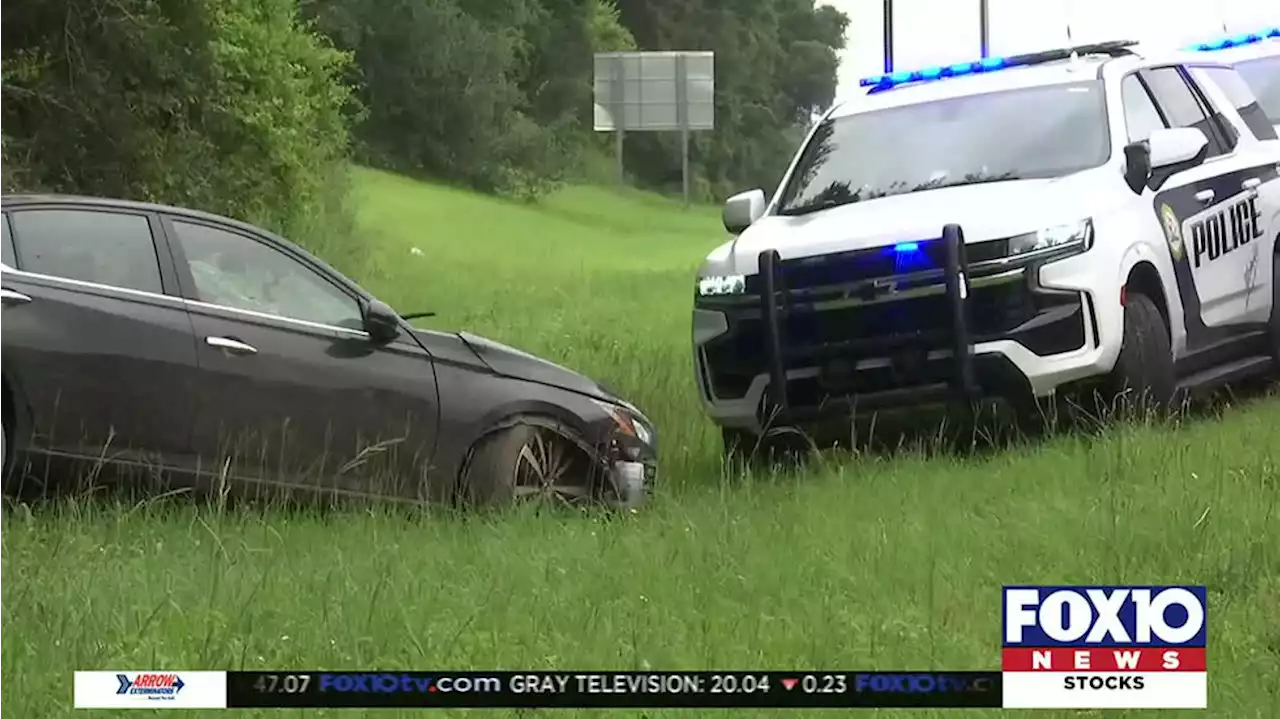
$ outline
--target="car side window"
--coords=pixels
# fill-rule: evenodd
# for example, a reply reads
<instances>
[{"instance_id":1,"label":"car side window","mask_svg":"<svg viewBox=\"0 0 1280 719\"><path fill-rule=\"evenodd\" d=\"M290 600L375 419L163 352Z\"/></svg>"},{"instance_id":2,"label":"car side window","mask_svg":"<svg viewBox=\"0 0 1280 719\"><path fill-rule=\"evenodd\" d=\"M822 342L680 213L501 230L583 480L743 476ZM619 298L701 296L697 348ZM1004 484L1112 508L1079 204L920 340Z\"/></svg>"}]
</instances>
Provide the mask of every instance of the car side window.
<instances>
[{"instance_id":1,"label":"car side window","mask_svg":"<svg viewBox=\"0 0 1280 719\"><path fill-rule=\"evenodd\" d=\"M226 307L350 329L361 329L363 325L361 309L357 300L296 259L264 243L242 234L205 225L174 220L172 224L191 271L199 301Z\"/></svg>"},{"instance_id":2,"label":"car side window","mask_svg":"<svg viewBox=\"0 0 1280 719\"><path fill-rule=\"evenodd\" d=\"M1260 140L1277 140L1277 132L1250 87L1237 71L1227 68L1201 68L1200 71L1219 87L1236 109L1253 135Z\"/></svg>"},{"instance_id":3,"label":"car side window","mask_svg":"<svg viewBox=\"0 0 1280 719\"><path fill-rule=\"evenodd\" d=\"M1148 139L1153 130L1166 128L1166 125L1149 93L1136 75L1128 75L1121 82L1121 95L1129 142L1139 142Z\"/></svg>"},{"instance_id":4,"label":"car side window","mask_svg":"<svg viewBox=\"0 0 1280 719\"><path fill-rule=\"evenodd\" d=\"M1273 56L1242 61L1234 65L1237 73L1248 85L1261 106L1266 116L1273 125L1280 125L1280 56Z\"/></svg>"},{"instance_id":5,"label":"car side window","mask_svg":"<svg viewBox=\"0 0 1280 719\"><path fill-rule=\"evenodd\" d=\"M13 232L9 228L9 215L0 211L0 261L11 267L18 267L18 256L14 255L13 242Z\"/></svg>"},{"instance_id":6,"label":"car side window","mask_svg":"<svg viewBox=\"0 0 1280 719\"><path fill-rule=\"evenodd\" d=\"M146 216L112 211L72 209L32 209L12 211L10 219L13 238L22 260L19 270L158 294L163 292L158 259L149 221Z\"/></svg>"},{"instance_id":7,"label":"car side window","mask_svg":"<svg viewBox=\"0 0 1280 719\"><path fill-rule=\"evenodd\" d=\"M1144 71L1141 74L1170 127L1175 128L1195 128L1201 130L1209 140L1208 158L1225 154L1229 149L1201 103L1178 69L1173 67L1163 67Z\"/></svg>"}]
</instances>

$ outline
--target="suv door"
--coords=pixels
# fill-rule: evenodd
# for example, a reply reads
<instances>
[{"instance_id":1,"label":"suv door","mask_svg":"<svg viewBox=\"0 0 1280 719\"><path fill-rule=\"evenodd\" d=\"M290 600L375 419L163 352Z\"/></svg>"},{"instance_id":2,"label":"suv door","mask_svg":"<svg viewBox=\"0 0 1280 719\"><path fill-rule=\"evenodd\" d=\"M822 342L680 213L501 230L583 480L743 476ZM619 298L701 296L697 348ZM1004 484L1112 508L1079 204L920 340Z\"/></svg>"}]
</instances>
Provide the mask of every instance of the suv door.
<instances>
[{"instance_id":1,"label":"suv door","mask_svg":"<svg viewBox=\"0 0 1280 719\"><path fill-rule=\"evenodd\" d=\"M165 245L155 241L158 219L146 212L79 206L41 206L5 211L6 256L3 277L3 371L6 381L30 411L31 426L25 441L31 451L94 458L158 461L170 466L190 464L190 430L193 417L193 388L197 382L196 350L191 325L178 293L175 273Z\"/></svg>"},{"instance_id":2,"label":"suv door","mask_svg":"<svg viewBox=\"0 0 1280 719\"><path fill-rule=\"evenodd\" d=\"M243 229L173 215L165 219L197 338L200 368L205 372L194 434L195 450L217 472L228 466L233 476L262 485L425 499L439 410L433 365L424 349L406 334L387 344L375 344L362 328L363 301L324 268L286 246Z\"/></svg>"},{"instance_id":3,"label":"suv door","mask_svg":"<svg viewBox=\"0 0 1280 719\"><path fill-rule=\"evenodd\" d=\"M1269 301L1262 297L1270 267L1264 268L1262 222L1257 217L1256 187L1268 171L1274 171L1274 161L1267 162L1253 137L1245 137L1210 104L1204 93L1189 80L1186 69L1177 65L1143 70L1122 78L1122 94L1129 126L1129 142L1143 140L1155 127L1193 127L1201 130L1209 140L1209 153L1201 165L1170 175L1154 190L1149 186L1143 191L1168 239L1186 331L1185 348L1174 347L1179 357L1204 349L1230 337L1261 329L1269 314ZM1147 104L1154 112L1136 109Z\"/></svg>"}]
</instances>

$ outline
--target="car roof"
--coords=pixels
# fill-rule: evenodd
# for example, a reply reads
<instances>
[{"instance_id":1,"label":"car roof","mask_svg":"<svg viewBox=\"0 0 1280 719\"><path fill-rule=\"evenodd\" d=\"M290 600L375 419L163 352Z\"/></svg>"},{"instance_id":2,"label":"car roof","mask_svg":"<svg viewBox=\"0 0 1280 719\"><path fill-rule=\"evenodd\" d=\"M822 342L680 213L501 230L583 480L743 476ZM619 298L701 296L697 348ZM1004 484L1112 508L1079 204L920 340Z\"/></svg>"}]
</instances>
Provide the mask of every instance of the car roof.
<instances>
[{"instance_id":1,"label":"car roof","mask_svg":"<svg viewBox=\"0 0 1280 719\"><path fill-rule=\"evenodd\" d=\"M9 209L14 206L55 204L77 206L89 208L129 210L141 212L163 213L228 225L259 234L263 234L277 239L281 238L258 226L226 216L185 207L108 197L55 193L7 193L0 196L0 209Z\"/></svg>"},{"instance_id":2,"label":"car roof","mask_svg":"<svg viewBox=\"0 0 1280 719\"><path fill-rule=\"evenodd\" d=\"M843 98L832 110L827 117L836 118L869 111L1013 89L1051 86L1097 79L1100 68L1112 57L1083 56L1073 60L1063 60L1031 65L1004 68L996 71L957 77L906 84L885 91L875 92L864 91L864 95Z\"/></svg>"}]
</instances>

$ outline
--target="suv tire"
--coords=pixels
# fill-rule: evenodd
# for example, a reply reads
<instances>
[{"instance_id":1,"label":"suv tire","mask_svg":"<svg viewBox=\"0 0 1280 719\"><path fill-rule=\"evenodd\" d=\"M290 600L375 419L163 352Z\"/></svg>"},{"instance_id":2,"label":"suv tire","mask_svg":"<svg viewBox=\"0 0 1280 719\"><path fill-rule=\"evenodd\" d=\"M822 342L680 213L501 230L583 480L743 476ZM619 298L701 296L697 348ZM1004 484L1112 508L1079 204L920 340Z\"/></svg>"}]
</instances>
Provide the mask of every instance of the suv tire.
<instances>
[{"instance_id":1,"label":"suv tire","mask_svg":"<svg viewBox=\"0 0 1280 719\"><path fill-rule=\"evenodd\" d=\"M1151 297L1138 293L1128 295L1124 310L1124 326L1121 350L1107 383L1106 409L1143 414L1150 411L1165 412L1174 404L1177 384L1169 334L1159 311Z\"/></svg>"}]
</instances>

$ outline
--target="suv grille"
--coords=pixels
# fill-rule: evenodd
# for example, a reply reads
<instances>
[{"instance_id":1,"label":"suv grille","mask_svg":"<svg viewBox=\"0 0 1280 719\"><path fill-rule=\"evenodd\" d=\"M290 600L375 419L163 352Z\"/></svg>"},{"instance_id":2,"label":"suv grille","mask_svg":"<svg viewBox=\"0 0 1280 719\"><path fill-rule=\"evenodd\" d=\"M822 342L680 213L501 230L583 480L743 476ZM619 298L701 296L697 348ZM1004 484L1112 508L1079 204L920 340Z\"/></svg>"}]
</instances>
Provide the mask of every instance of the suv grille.
<instances>
[{"instance_id":1,"label":"suv grille","mask_svg":"<svg viewBox=\"0 0 1280 719\"><path fill-rule=\"evenodd\" d=\"M883 246L847 252L784 260L780 267L782 288L789 290L806 290L939 268L945 266L945 247L941 241L937 239L917 242L917 250L909 253L896 252L893 246ZM1004 257L1007 253L1007 240L997 240L966 245L966 255L970 265ZM747 277L746 293L759 295L762 290L762 278L758 274Z\"/></svg>"}]
</instances>

